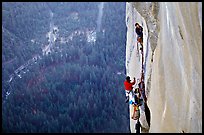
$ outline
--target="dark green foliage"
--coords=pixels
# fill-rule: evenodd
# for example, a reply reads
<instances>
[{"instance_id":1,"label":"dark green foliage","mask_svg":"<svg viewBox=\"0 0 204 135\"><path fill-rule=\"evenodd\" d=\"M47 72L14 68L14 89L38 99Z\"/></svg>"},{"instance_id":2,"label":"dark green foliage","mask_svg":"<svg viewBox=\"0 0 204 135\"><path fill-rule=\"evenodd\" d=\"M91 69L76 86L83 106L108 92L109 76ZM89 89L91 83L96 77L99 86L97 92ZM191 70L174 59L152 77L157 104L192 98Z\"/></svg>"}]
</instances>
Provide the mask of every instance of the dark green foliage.
<instances>
[{"instance_id":1,"label":"dark green foliage","mask_svg":"<svg viewBox=\"0 0 204 135\"><path fill-rule=\"evenodd\" d=\"M72 42L62 44L58 43L55 44L54 52L49 55L41 56L43 58L28 68L29 72L22 75L22 78L17 77L9 84L12 91L7 100L2 105L2 126L3 132L34 133L68 133L72 132L76 133L123 132L129 132L129 121L128 106L125 102L125 95L123 87L125 63L125 49L126 37L125 14L125 3L105 3L104 8L103 20L101 28L105 30L105 35L101 32L97 34L97 42L93 45L86 42L86 37L82 35L73 38ZM35 55L40 54L42 45L47 43L45 36L49 29L50 10L55 14L53 20L55 25L59 27L61 36L65 37L76 30L82 30L88 28L96 28L96 20L98 13L98 3L59 3L3 3L3 17L2 24L4 31L2 32L3 36L3 48L2 61L3 83L9 79L9 75L13 73L18 67L25 63ZM67 17L74 12L79 12L80 22L75 22ZM29 42L33 38L37 39L40 44ZM116 72L122 72L121 76Z\"/></svg>"}]
</instances>

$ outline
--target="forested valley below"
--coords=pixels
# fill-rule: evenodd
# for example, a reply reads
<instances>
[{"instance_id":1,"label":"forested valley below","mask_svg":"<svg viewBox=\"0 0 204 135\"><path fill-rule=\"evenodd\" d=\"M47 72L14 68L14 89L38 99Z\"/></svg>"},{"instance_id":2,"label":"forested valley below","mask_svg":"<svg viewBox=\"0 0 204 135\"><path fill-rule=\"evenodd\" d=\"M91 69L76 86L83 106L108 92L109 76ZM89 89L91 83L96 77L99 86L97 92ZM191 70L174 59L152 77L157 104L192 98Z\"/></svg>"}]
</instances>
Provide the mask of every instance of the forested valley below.
<instances>
[{"instance_id":1,"label":"forested valley below","mask_svg":"<svg viewBox=\"0 0 204 135\"><path fill-rule=\"evenodd\" d=\"M63 2L49 3L38 2L20 3L2 3L2 131L8 133L40 133L83 133L116 132L129 132L129 123L128 106L125 102L125 95L123 83L125 76L125 49L126 39L125 10L125 3L118 3L112 2L104 3L103 12L101 22L97 23L100 7L100 3L96 2L77 3L73 2L61 3ZM101 26L98 32L99 23ZM54 27L53 35L51 35L52 31Z\"/></svg>"}]
</instances>

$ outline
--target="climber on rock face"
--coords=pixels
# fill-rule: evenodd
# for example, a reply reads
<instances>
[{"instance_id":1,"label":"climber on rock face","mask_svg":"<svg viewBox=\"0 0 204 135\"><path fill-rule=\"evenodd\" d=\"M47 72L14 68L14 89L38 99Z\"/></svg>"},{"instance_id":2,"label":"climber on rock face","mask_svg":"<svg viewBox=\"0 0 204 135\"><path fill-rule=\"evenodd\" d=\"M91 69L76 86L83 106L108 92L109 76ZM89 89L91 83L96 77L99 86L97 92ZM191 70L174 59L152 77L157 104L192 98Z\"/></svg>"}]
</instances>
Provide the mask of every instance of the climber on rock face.
<instances>
[{"instance_id":1,"label":"climber on rock face","mask_svg":"<svg viewBox=\"0 0 204 135\"><path fill-rule=\"evenodd\" d=\"M135 23L135 28L136 26L135 31L137 35L138 35L137 40L143 47L143 28L137 23ZM142 49L141 48L141 50L142 50Z\"/></svg>"},{"instance_id":2,"label":"climber on rock face","mask_svg":"<svg viewBox=\"0 0 204 135\"><path fill-rule=\"evenodd\" d=\"M126 94L126 104L129 100L129 95L131 91L132 93L133 85L134 85L136 81L135 82L135 77L133 83L132 81L132 84L129 76L127 76L125 82L124 83Z\"/></svg>"},{"instance_id":3,"label":"climber on rock face","mask_svg":"<svg viewBox=\"0 0 204 135\"><path fill-rule=\"evenodd\" d=\"M138 89L139 89L138 87L137 90L136 89L134 97L135 99L135 103L133 104L140 106L142 105L142 102L141 95Z\"/></svg>"}]
</instances>

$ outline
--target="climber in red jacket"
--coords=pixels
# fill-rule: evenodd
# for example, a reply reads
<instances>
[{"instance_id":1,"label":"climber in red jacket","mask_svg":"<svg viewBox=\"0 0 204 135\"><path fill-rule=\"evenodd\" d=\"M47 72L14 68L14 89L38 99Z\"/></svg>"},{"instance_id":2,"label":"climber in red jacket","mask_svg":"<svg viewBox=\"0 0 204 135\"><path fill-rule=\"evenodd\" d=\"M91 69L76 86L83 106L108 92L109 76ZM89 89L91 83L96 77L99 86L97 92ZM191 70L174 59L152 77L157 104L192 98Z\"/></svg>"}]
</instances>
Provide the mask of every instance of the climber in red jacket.
<instances>
[{"instance_id":1,"label":"climber in red jacket","mask_svg":"<svg viewBox=\"0 0 204 135\"><path fill-rule=\"evenodd\" d=\"M133 85L134 85L136 81L135 82L135 77L134 80L131 84L131 81L129 75L128 77L127 75L126 80L124 83L126 94L126 104L129 100L129 95L131 91L132 93Z\"/></svg>"}]
</instances>

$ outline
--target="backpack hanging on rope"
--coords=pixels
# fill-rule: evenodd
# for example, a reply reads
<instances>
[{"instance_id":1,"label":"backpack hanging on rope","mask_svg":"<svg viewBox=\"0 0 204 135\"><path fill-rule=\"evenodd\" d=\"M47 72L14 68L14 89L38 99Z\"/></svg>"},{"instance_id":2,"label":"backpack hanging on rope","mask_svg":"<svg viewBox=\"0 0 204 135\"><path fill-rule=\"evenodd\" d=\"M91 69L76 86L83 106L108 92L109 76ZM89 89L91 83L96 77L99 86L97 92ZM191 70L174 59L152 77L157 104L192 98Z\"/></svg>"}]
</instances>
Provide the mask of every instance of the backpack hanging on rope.
<instances>
[{"instance_id":1,"label":"backpack hanging on rope","mask_svg":"<svg viewBox=\"0 0 204 135\"><path fill-rule=\"evenodd\" d=\"M133 103L133 109L134 107L132 118L134 120L136 120L140 118L140 110L138 105L134 105Z\"/></svg>"}]
</instances>

